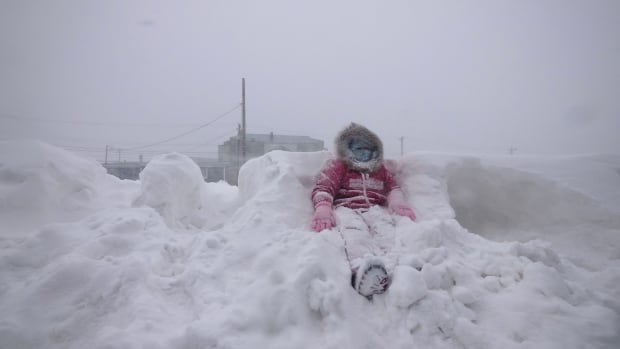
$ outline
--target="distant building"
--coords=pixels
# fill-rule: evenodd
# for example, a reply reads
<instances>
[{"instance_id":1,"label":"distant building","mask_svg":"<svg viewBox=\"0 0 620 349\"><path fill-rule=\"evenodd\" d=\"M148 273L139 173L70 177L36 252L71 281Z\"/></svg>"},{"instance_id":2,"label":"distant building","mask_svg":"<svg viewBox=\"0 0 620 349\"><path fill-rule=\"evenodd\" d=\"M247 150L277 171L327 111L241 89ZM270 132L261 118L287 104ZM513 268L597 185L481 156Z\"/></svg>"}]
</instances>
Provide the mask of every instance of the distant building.
<instances>
[{"instance_id":1,"label":"distant building","mask_svg":"<svg viewBox=\"0 0 620 349\"><path fill-rule=\"evenodd\" d=\"M139 173L143 170L147 163L142 162L138 162L132 161L130 162L124 161L122 162L110 162L102 164L109 174L113 175L121 179L125 179L136 180L139 178Z\"/></svg>"},{"instance_id":2,"label":"distant building","mask_svg":"<svg viewBox=\"0 0 620 349\"><path fill-rule=\"evenodd\" d=\"M226 181L228 171L232 164L228 163L219 161L216 159L198 158L192 157L201 170L202 175L206 182L217 182L222 180Z\"/></svg>"},{"instance_id":3,"label":"distant building","mask_svg":"<svg viewBox=\"0 0 620 349\"><path fill-rule=\"evenodd\" d=\"M264 155L270 151L279 150L298 152L311 152L324 150L324 142L307 136L277 135L273 133L267 134L246 134L246 157L242 160L241 143L241 135L234 136L218 146L218 159L192 158L200 168L204 179L209 182L215 182L223 180L236 186L240 167L247 160ZM123 179L135 180L139 178L139 174L147 164L143 162L127 162L111 162L103 165L109 173Z\"/></svg>"},{"instance_id":4,"label":"distant building","mask_svg":"<svg viewBox=\"0 0 620 349\"><path fill-rule=\"evenodd\" d=\"M311 152L324 150L324 142L307 136L276 135L273 132L269 134L246 134L246 160L263 155L272 150L280 150L298 152ZM241 140L241 136L237 135L218 146L218 160L223 162L242 163Z\"/></svg>"},{"instance_id":5,"label":"distant building","mask_svg":"<svg viewBox=\"0 0 620 349\"><path fill-rule=\"evenodd\" d=\"M243 163L250 159L261 156L273 150L280 150L298 152L311 152L325 150L324 142L307 136L281 135L277 135L272 132L269 134L246 134L246 152L245 159L243 159L241 147L242 138L240 134L232 137L218 147L218 160L223 163L227 163L231 164L226 174L226 181L231 184L237 184L238 171Z\"/></svg>"}]
</instances>

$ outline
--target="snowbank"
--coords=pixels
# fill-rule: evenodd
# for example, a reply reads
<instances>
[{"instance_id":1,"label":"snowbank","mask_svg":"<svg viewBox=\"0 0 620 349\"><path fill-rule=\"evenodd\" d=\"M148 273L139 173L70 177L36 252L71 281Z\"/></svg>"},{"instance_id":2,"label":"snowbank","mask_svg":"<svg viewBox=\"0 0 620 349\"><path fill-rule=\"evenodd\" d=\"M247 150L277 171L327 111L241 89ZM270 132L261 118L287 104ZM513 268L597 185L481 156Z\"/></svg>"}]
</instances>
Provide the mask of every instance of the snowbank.
<instances>
[{"instance_id":1,"label":"snowbank","mask_svg":"<svg viewBox=\"0 0 620 349\"><path fill-rule=\"evenodd\" d=\"M105 206L122 206L127 192L131 192L131 184L122 183L114 177L107 175L105 169L96 161L78 157L59 148L35 141L0 141L0 219L3 223L0 228L2 235L18 234L51 222L78 220L92 212Z\"/></svg>"},{"instance_id":2,"label":"snowbank","mask_svg":"<svg viewBox=\"0 0 620 349\"><path fill-rule=\"evenodd\" d=\"M610 259L620 259L620 241L617 236L620 226L620 205L617 210L610 200L604 205L594 197L599 194L598 184L587 186L582 185L580 191L564 182L543 177L541 173L497 166L498 160L461 159L452 163L446 167L446 180L450 205L454 208L458 222L471 231L497 241L506 241L539 239L551 242L556 250L560 251L578 265L588 268L600 268ZM587 168L590 159L574 158L571 164L566 158L559 158L564 167ZM615 186L612 181L608 193L620 192L620 189L613 191ZM614 179L620 187L620 176ZM597 188L593 192L582 188ZM598 175L606 173L602 171Z\"/></svg>"},{"instance_id":3,"label":"snowbank","mask_svg":"<svg viewBox=\"0 0 620 349\"><path fill-rule=\"evenodd\" d=\"M496 165L486 160L415 153L392 164L420 218L417 222L395 216L394 272L392 289L370 302L356 294L349 284L349 269L339 234L334 232L312 233L308 227L312 209L309 198L313 176L328 156L327 152L307 153L273 152L247 163L241 170L238 190L222 185L203 188L207 199L181 195L190 185L161 175L171 173L152 164L154 182L177 191L170 195L148 188L141 193L158 193L147 207L105 208L78 221L44 225L27 237L0 239L0 347L31 348L389 348L614 348L620 339L620 261L610 250L600 255L597 245L583 243L578 226L582 221L609 246L618 246L620 231L614 218L591 197L546 177ZM202 211L205 221L218 220L208 231L169 223L181 221L201 203L203 208L226 206L226 210ZM160 205L175 202L177 207L168 218ZM579 264L572 254L578 252L588 263ZM188 164L182 175L194 172ZM170 163L186 162L176 156ZM593 259L607 263L589 263Z\"/></svg>"}]
</instances>

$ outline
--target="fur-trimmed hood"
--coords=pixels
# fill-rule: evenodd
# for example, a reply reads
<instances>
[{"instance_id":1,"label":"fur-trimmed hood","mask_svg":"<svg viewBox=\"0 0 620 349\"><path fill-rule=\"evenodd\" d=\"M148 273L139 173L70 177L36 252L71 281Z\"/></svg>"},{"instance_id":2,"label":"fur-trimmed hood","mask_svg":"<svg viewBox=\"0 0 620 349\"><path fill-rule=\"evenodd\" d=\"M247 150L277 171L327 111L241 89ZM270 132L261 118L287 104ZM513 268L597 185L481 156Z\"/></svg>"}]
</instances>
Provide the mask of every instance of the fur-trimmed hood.
<instances>
[{"instance_id":1,"label":"fur-trimmed hood","mask_svg":"<svg viewBox=\"0 0 620 349\"><path fill-rule=\"evenodd\" d=\"M365 127L355 123L352 123L337 134L335 141L335 146L337 158L343 161L347 167L362 172L373 172L379 169L383 163L383 146L381 140L376 134ZM373 148L373 152L371 160L364 162L360 162L356 160L351 149L351 144L354 139L362 139L371 144Z\"/></svg>"}]
</instances>

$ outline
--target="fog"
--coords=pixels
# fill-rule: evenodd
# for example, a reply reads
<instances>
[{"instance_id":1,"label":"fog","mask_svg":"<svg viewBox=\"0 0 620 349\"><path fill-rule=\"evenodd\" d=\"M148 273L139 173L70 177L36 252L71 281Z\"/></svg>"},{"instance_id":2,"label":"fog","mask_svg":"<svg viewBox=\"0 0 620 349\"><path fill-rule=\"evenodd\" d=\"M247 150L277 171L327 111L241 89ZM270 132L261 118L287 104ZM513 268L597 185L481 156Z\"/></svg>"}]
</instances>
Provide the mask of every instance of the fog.
<instances>
[{"instance_id":1,"label":"fog","mask_svg":"<svg viewBox=\"0 0 620 349\"><path fill-rule=\"evenodd\" d=\"M329 149L335 134L351 120L375 130L383 140L387 156L400 156L402 136L404 152L420 150L448 152L506 154L513 147L520 154L620 153L620 2L616 1L399 1L176 1L6 1L0 3L0 139L38 139L101 159L105 146L140 149L124 152L127 159L163 151L178 151L215 158L216 145L235 135L242 116L239 108L222 117L241 102L241 79L246 78L247 132L304 135L324 140ZM141 147L169 139L205 124L200 130L156 146Z\"/></svg>"}]
</instances>

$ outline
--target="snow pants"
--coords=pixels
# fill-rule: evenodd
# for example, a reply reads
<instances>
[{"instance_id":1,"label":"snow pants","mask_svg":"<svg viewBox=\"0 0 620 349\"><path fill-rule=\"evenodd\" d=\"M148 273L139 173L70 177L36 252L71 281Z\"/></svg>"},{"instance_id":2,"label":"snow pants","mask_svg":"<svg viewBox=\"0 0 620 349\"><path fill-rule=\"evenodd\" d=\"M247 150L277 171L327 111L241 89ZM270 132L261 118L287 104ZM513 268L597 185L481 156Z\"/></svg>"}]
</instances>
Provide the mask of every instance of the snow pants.
<instances>
[{"instance_id":1,"label":"snow pants","mask_svg":"<svg viewBox=\"0 0 620 349\"><path fill-rule=\"evenodd\" d=\"M374 206L367 210L355 210L344 207L339 207L335 209L338 230L344 241L346 251L353 270L357 269L361 265L365 259L372 258L377 258L383 261L386 265L391 264L389 260L389 256L395 244L395 223L393 218L386 208L379 206Z\"/></svg>"}]
</instances>

